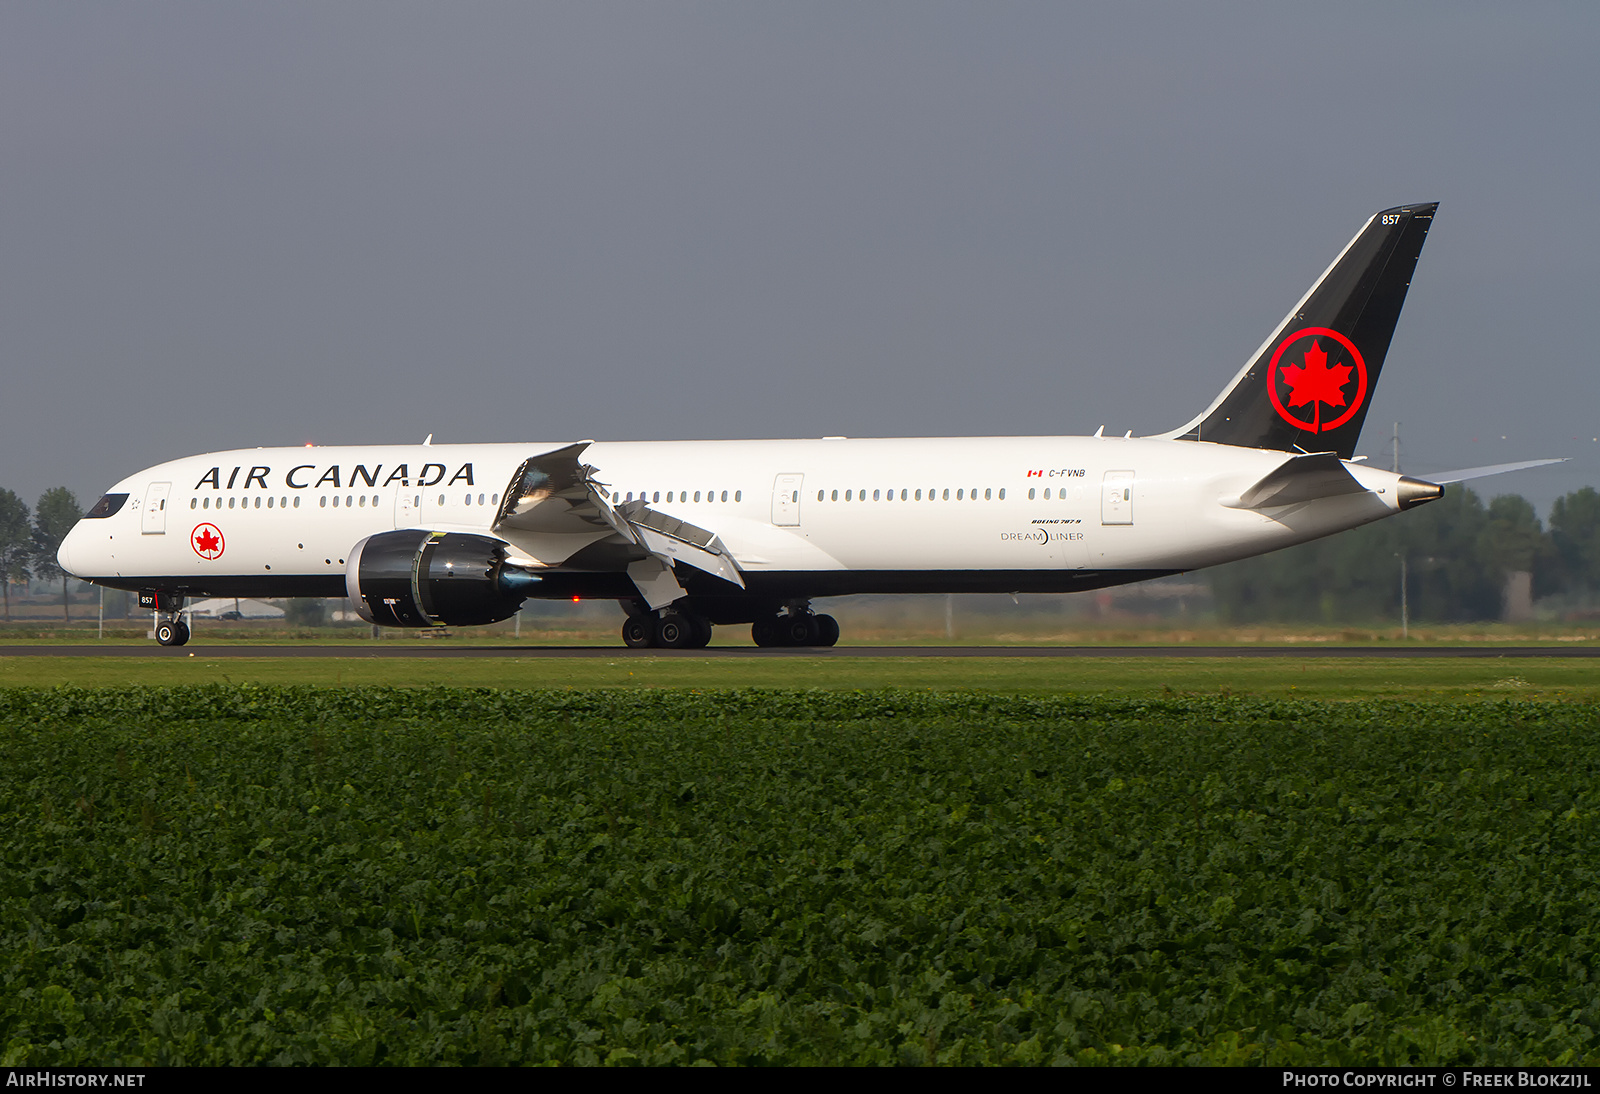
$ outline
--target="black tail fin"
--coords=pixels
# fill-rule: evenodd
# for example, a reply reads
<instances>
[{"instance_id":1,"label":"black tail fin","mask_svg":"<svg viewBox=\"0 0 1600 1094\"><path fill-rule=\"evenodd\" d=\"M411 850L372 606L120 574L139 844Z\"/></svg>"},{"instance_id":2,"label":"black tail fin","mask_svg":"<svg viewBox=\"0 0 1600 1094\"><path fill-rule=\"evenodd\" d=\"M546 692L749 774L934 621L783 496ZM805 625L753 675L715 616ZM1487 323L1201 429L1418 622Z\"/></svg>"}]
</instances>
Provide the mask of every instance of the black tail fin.
<instances>
[{"instance_id":1,"label":"black tail fin","mask_svg":"<svg viewBox=\"0 0 1600 1094\"><path fill-rule=\"evenodd\" d=\"M1210 408L1172 436L1182 439L1287 451L1334 452L1346 460L1352 455L1437 203L1391 208L1373 216L1273 333Z\"/></svg>"}]
</instances>

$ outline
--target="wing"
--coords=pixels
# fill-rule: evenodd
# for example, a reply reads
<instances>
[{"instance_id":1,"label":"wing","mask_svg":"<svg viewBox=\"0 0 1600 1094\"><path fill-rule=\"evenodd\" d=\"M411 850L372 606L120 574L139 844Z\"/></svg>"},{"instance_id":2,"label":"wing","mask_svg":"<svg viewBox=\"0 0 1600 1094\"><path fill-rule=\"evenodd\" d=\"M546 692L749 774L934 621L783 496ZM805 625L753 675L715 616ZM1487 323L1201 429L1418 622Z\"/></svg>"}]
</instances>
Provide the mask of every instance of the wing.
<instances>
[{"instance_id":1,"label":"wing","mask_svg":"<svg viewBox=\"0 0 1600 1094\"><path fill-rule=\"evenodd\" d=\"M596 542L596 533L619 546L633 545L646 557L625 564L628 573L653 608L684 594L670 574L675 562L691 566L743 588L746 584L739 566L715 533L649 508L642 500L617 505L609 489L596 478L596 469L580 459L593 441L584 441L527 459L515 473L497 512L493 529L500 534L521 532L544 536L576 535L583 540L574 546L573 554Z\"/></svg>"}]
</instances>

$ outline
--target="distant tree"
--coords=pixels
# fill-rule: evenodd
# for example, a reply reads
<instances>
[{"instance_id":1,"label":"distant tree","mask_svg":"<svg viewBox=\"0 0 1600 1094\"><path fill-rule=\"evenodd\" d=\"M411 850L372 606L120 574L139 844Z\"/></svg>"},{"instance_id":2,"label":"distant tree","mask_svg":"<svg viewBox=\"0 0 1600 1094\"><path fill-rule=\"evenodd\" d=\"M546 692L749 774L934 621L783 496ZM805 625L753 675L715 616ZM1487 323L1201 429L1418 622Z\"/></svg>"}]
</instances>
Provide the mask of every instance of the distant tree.
<instances>
[{"instance_id":1,"label":"distant tree","mask_svg":"<svg viewBox=\"0 0 1600 1094\"><path fill-rule=\"evenodd\" d=\"M28 507L11 491L0 488L0 583L4 588L4 603L5 621L10 622L9 590L12 582L25 580L31 576L29 566L33 551L32 529Z\"/></svg>"},{"instance_id":2,"label":"distant tree","mask_svg":"<svg viewBox=\"0 0 1600 1094\"><path fill-rule=\"evenodd\" d=\"M1558 559L1563 583L1569 592L1600 591L1600 493L1592 487L1586 487L1557 499L1552 506L1549 524L1552 547Z\"/></svg>"},{"instance_id":3,"label":"distant tree","mask_svg":"<svg viewBox=\"0 0 1600 1094\"><path fill-rule=\"evenodd\" d=\"M1486 557L1486 533L1491 519L1480 498L1472 490L1451 488L1442 499L1386 520L1256 558L1209 570L1217 612L1227 622L1271 621L1362 622L1400 617L1400 553L1408 559L1410 611L1414 619L1442 622L1498 618L1504 577L1499 565ZM1507 529L1521 528L1505 503Z\"/></svg>"},{"instance_id":4,"label":"distant tree","mask_svg":"<svg viewBox=\"0 0 1600 1094\"><path fill-rule=\"evenodd\" d=\"M33 562L35 572L49 580L60 577L62 581L64 618L70 621L68 593L68 574L59 567L57 556L61 542L83 514L73 494L63 486L46 491L35 506Z\"/></svg>"}]
</instances>

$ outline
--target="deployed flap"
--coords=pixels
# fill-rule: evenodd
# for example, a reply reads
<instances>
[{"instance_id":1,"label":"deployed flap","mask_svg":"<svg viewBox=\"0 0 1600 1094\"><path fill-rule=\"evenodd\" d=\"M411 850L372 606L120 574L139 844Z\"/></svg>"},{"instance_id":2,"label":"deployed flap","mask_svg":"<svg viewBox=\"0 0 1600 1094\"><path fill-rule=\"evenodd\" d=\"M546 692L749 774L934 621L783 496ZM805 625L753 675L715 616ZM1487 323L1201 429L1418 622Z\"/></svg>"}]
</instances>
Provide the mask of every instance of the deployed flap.
<instances>
[{"instance_id":1,"label":"deployed flap","mask_svg":"<svg viewBox=\"0 0 1600 1094\"><path fill-rule=\"evenodd\" d=\"M669 563L657 557L652 557L630 564L627 568L627 573L651 609L655 610L671 603L685 595L685 591L678 582Z\"/></svg>"},{"instance_id":2,"label":"deployed flap","mask_svg":"<svg viewBox=\"0 0 1600 1094\"><path fill-rule=\"evenodd\" d=\"M1246 490L1236 499L1223 503L1233 508L1256 509L1287 505L1347 494L1365 492L1366 488L1354 479L1335 452L1323 452L1297 456L1287 460Z\"/></svg>"},{"instance_id":3,"label":"deployed flap","mask_svg":"<svg viewBox=\"0 0 1600 1094\"><path fill-rule=\"evenodd\" d=\"M685 563L743 588L745 584L741 573L722 541L713 533L663 513L650 510L641 500L618 506L618 514L628 523L641 545L654 554Z\"/></svg>"}]
</instances>

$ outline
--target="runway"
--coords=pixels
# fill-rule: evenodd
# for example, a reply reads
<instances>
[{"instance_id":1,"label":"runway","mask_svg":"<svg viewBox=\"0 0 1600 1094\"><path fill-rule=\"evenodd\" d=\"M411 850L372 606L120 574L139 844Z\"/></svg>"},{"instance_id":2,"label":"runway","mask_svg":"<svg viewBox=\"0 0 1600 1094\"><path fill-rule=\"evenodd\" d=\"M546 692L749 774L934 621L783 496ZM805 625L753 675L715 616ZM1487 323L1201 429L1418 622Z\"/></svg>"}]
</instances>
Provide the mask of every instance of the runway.
<instances>
[{"instance_id":1,"label":"runway","mask_svg":"<svg viewBox=\"0 0 1600 1094\"><path fill-rule=\"evenodd\" d=\"M573 646L401 644L380 641L369 644L297 645L190 644L183 647L112 645L30 645L0 646L0 657L51 658L317 658L404 658L631 659L663 658L701 660L748 659L985 658L1173 659L1186 658L1303 659L1520 659L1535 658L1600 659L1600 645L1496 646L1345 646L1323 645L1259 646L851 646L824 648L711 647L697 650L631 649L620 646Z\"/></svg>"}]
</instances>

